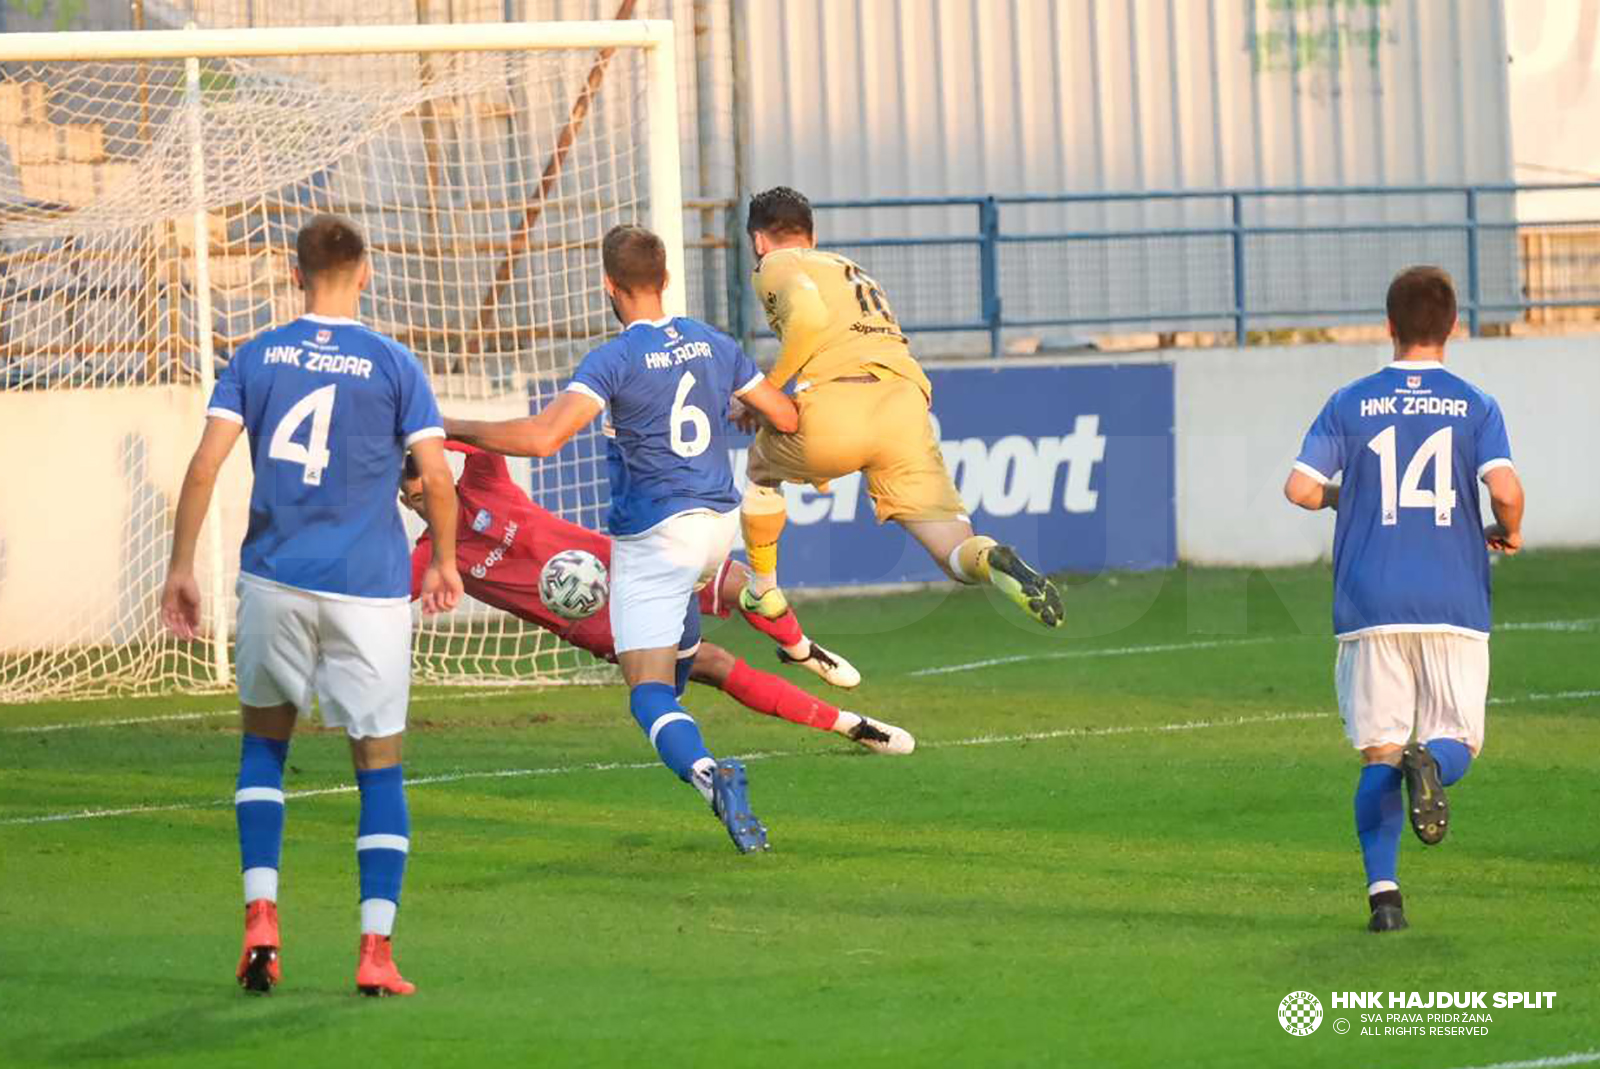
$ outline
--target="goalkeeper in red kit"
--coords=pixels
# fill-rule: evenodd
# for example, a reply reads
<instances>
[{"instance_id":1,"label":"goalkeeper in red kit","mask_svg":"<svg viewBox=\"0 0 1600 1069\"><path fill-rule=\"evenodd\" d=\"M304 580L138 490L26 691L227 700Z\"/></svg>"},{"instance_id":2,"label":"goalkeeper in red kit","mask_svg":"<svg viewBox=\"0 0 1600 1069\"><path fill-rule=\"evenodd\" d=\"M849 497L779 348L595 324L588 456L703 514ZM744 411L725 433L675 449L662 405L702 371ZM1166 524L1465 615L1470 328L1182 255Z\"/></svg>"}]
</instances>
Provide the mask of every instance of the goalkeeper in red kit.
<instances>
[{"instance_id":1,"label":"goalkeeper in red kit","mask_svg":"<svg viewBox=\"0 0 1600 1069\"><path fill-rule=\"evenodd\" d=\"M456 487L460 509L457 537L457 563L466 594L553 633L565 641L607 661L616 661L608 613L600 612L576 622L555 615L541 602L538 578L548 558L566 549L585 550L610 567L611 538L564 520L533 503L510 476L503 456L451 441L444 448L465 454L464 468ZM842 735L880 754L910 754L916 743L902 728L832 706L774 674L755 669L726 649L703 641L696 650L689 679L717 688L756 712ZM849 663L806 637L792 609L773 619L740 610L747 623L776 642L779 661L808 669L835 687L852 688L861 677ZM700 611L724 618L736 607L748 574L744 564L729 559L700 593ZM408 458L400 489L401 503L420 514L423 487ZM426 531L414 548L412 596L416 597L433 549Z\"/></svg>"}]
</instances>

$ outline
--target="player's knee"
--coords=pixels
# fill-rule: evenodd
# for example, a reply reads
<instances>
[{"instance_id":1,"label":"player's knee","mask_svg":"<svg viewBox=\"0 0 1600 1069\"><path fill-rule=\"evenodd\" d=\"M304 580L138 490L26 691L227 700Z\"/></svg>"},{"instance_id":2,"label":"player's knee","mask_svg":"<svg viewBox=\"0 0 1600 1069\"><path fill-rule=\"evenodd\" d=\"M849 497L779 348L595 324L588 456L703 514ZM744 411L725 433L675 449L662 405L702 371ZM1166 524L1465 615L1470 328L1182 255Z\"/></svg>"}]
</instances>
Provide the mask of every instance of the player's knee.
<instances>
[{"instance_id":1,"label":"player's knee","mask_svg":"<svg viewBox=\"0 0 1600 1069\"><path fill-rule=\"evenodd\" d=\"M1384 764L1396 767L1400 766L1403 747L1392 744L1382 744L1375 746L1363 747L1361 751L1363 763L1369 765Z\"/></svg>"},{"instance_id":2,"label":"player's knee","mask_svg":"<svg viewBox=\"0 0 1600 1069\"><path fill-rule=\"evenodd\" d=\"M786 510L785 498L780 489L751 482L747 486L743 496L742 509L746 515L764 515L783 514Z\"/></svg>"},{"instance_id":3,"label":"player's knee","mask_svg":"<svg viewBox=\"0 0 1600 1069\"><path fill-rule=\"evenodd\" d=\"M735 657L728 651L711 643L703 643L697 652L691 669L690 678L693 682L719 687L725 682L735 662Z\"/></svg>"}]
</instances>

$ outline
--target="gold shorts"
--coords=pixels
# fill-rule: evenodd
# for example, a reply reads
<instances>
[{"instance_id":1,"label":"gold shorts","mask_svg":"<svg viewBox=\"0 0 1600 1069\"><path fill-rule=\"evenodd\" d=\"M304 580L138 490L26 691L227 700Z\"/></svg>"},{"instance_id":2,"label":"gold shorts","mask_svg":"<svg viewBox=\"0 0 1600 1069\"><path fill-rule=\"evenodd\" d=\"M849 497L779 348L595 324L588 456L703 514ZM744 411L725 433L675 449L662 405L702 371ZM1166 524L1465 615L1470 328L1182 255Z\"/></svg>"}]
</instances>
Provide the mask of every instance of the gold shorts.
<instances>
[{"instance_id":1,"label":"gold shorts","mask_svg":"<svg viewBox=\"0 0 1600 1069\"><path fill-rule=\"evenodd\" d=\"M765 428L757 433L750 447L748 469L751 480L765 484L779 482L811 483L823 489L828 481L859 471L864 474L878 521L932 521L966 518L967 512L945 465L938 441L934 437L927 401L919 386L905 378L893 377L874 382L830 381L802 391L794 397L800 414L799 430L790 435L776 434Z\"/></svg>"}]
</instances>

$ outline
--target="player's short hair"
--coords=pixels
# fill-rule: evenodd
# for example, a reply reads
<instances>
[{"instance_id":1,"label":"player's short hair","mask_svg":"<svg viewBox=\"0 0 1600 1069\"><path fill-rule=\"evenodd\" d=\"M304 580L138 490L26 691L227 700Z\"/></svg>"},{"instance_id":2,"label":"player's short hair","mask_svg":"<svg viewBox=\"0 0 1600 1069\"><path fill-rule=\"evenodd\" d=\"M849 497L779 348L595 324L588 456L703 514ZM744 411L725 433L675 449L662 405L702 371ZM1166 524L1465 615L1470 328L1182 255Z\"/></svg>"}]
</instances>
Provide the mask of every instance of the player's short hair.
<instances>
[{"instance_id":1,"label":"player's short hair","mask_svg":"<svg viewBox=\"0 0 1600 1069\"><path fill-rule=\"evenodd\" d=\"M1387 317L1392 325L1396 342L1402 347L1424 345L1443 345L1454 328L1457 317L1457 300L1451 276L1439 266L1419 265L1402 270L1391 282L1386 299Z\"/></svg>"},{"instance_id":2,"label":"player's short hair","mask_svg":"<svg viewBox=\"0 0 1600 1069\"><path fill-rule=\"evenodd\" d=\"M338 215L323 214L315 217L299 231L296 243L297 264L304 278L310 280L331 272L348 271L360 265L366 254L365 240L354 223Z\"/></svg>"},{"instance_id":3,"label":"player's short hair","mask_svg":"<svg viewBox=\"0 0 1600 1069\"><path fill-rule=\"evenodd\" d=\"M660 237L646 228L629 223L612 227L605 235L602 245L603 267L606 275L618 289L631 294L641 291L659 293L665 289L667 282L666 248Z\"/></svg>"},{"instance_id":4,"label":"player's short hair","mask_svg":"<svg viewBox=\"0 0 1600 1069\"><path fill-rule=\"evenodd\" d=\"M749 206L746 229L748 233L762 232L774 235L802 235L811 238L814 234L813 208L805 195L787 186L778 186L754 195Z\"/></svg>"},{"instance_id":5,"label":"player's short hair","mask_svg":"<svg viewBox=\"0 0 1600 1069\"><path fill-rule=\"evenodd\" d=\"M417 465L415 458L411 453L407 452L404 457L402 467L402 481L408 481L420 478L420 471Z\"/></svg>"}]
</instances>

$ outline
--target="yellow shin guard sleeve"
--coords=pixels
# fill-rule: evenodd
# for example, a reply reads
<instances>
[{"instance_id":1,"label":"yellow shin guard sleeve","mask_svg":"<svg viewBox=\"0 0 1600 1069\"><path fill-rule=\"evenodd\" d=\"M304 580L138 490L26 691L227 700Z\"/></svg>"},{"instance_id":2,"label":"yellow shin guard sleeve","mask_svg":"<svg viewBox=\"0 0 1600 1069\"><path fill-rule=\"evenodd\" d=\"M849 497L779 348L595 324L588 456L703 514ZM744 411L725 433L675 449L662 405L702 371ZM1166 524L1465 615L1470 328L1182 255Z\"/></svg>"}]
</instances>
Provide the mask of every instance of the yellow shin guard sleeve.
<instances>
[{"instance_id":1,"label":"yellow shin guard sleeve","mask_svg":"<svg viewBox=\"0 0 1600 1069\"><path fill-rule=\"evenodd\" d=\"M961 543L951 555L951 564L958 575L965 576L970 582L981 583L989 581L988 551L997 544L995 539L982 535L973 535Z\"/></svg>"}]
</instances>

